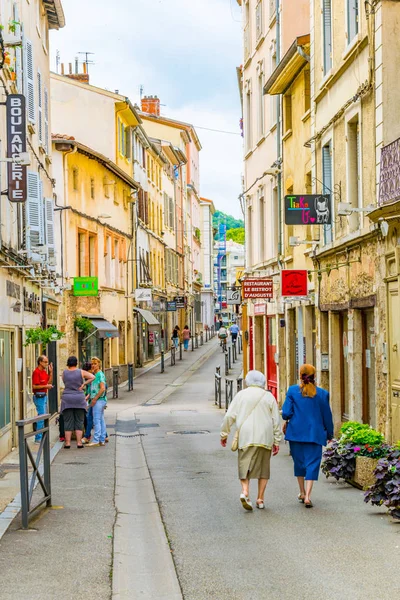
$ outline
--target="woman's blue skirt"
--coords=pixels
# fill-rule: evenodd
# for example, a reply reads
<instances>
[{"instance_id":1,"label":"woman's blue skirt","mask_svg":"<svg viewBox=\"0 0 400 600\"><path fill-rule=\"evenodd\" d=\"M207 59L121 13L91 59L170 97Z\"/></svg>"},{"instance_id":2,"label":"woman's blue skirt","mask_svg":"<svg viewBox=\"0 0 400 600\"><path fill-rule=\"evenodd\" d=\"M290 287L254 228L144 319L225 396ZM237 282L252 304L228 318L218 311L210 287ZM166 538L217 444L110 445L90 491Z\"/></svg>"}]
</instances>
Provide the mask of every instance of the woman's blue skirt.
<instances>
[{"instance_id":1,"label":"woman's blue skirt","mask_svg":"<svg viewBox=\"0 0 400 600\"><path fill-rule=\"evenodd\" d=\"M294 475L297 477L303 477L307 480L318 480L322 456L322 446L316 443L302 442L289 441L291 455L294 462Z\"/></svg>"}]
</instances>

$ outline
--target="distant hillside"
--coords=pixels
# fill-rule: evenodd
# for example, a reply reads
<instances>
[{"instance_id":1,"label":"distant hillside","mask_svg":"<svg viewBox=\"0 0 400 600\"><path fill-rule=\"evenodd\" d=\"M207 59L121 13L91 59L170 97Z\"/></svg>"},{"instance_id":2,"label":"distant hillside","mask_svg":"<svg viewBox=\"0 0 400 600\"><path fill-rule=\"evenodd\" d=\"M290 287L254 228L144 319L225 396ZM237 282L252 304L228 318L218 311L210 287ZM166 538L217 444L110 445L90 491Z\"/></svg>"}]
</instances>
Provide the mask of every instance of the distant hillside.
<instances>
[{"instance_id":1,"label":"distant hillside","mask_svg":"<svg viewBox=\"0 0 400 600\"><path fill-rule=\"evenodd\" d=\"M213 216L213 225L215 229L218 229L219 224L223 222L226 226L226 230L243 229L244 227L244 220L237 219L232 216L222 212L223 211L216 211ZM231 237L227 237L227 239L234 239ZM218 233L215 238L218 239ZM237 239L233 241L238 241Z\"/></svg>"},{"instance_id":2,"label":"distant hillside","mask_svg":"<svg viewBox=\"0 0 400 600\"><path fill-rule=\"evenodd\" d=\"M226 234L226 238L227 240L231 240L240 244L244 245L245 241L245 229L242 227L237 227L239 228L234 228L227 230Z\"/></svg>"}]
</instances>

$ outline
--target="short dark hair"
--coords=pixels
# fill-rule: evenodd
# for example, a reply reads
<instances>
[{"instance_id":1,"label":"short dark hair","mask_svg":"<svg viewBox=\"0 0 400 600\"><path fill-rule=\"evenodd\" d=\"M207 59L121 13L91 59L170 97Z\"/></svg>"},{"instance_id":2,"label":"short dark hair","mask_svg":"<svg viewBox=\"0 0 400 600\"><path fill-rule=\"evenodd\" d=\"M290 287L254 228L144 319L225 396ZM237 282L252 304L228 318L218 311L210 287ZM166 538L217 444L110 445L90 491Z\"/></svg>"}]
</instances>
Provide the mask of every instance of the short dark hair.
<instances>
[{"instance_id":1,"label":"short dark hair","mask_svg":"<svg viewBox=\"0 0 400 600\"><path fill-rule=\"evenodd\" d=\"M87 362L89 361L83 363L82 368L83 370L90 371L92 367L92 366L91 362Z\"/></svg>"},{"instance_id":2,"label":"short dark hair","mask_svg":"<svg viewBox=\"0 0 400 600\"><path fill-rule=\"evenodd\" d=\"M78 365L78 361L77 357L73 356L70 356L67 360L67 367L75 367Z\"/></svg>"},{"instance_id":3,"label":"short dark hair","mask_svg":"<svg viewBox=\"0 0 400 600\"><path fill-rule=\"evenodd\" d=\"M40 355L37 360L37 365L39 366L43 360L49 358L45 355Z\"/></svg>"}]
</instances>

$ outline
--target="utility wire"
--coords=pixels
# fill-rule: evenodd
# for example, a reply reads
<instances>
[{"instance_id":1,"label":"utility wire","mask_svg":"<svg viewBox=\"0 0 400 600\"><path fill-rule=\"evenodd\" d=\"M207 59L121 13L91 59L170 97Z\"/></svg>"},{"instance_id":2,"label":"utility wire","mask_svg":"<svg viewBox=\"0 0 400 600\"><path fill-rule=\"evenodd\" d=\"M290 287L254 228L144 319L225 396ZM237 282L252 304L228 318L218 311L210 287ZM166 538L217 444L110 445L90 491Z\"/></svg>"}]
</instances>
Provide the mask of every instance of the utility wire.
<instances>
[{"instance_id":1,"label":"utility wire","mask_svg":"<svg viewBox=\"0 0 400 600\"><path fill-rule=\"evenodd\" d=\"M233 135L237 135L241 136L241 133L239 132L234 132L216 129L215 129L193 125L194 128L199 129L215 132L220 133Z\"/></svg>"}]
</instances>

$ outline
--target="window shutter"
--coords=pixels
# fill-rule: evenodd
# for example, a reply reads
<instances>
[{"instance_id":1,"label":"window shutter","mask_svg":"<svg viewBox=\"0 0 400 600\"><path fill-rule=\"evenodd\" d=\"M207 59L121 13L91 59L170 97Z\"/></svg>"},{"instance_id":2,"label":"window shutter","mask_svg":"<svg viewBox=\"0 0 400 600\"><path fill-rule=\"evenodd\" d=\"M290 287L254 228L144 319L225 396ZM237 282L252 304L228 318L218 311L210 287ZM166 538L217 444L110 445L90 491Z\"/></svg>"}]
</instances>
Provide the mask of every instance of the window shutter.
<instances>
[{"instance_id":1,"label":"window shutter","mask_svg":"<svg viewBox=\"0 0 400 600\"><path fill-rule=\"evenodd\" d=\"M27 102L27 113L29 122L35 124L35 90L34 75L33 52L33 46L31 40L25 40L24 53L24 92Z\"/></svg>"},{"instance_id":2,"label":"window shutter","mask_svg":"<svg viewBox=\"0 0 400 600\"><path fill-rule=\"evenodd\" d=\"M46 154L49 154L49 104L48 91L46 87L44 87L44 147L46 151Z\"/></svg>"},{"instance_id":3,"label":"window shutter","mask_svg":"<svg viewBox=\"0 0 400 600\"><path fill-rule=\"evenodd\" d=\"M322 160L323 182L323 194L330 194L333 198L332 189L332 164L331 147L331 143L330 143L322 148ZM332 231L332 225L324 225L324 240L325 244L329 243L333 240Z\"/></svg>"},{"instance_id":4,"label":"window shutter","mask_svg":"<svg viewBox=\"0 0 400 600\"><path fill-rule=\"evenodd\" d=\"M45 221L46 239L46 243L48 251L48 262L49 266L56 266L55 244L54 229L54 211L53 202L52 198L44 198L45 210Z\"/></svg>"},{"instance_id":5,"label":"window shutter","mask_svg":"<svg viewBox=\"0 0 400 600\"><path fill-rule=\"evenodd\" d=\"M43 145L43 102L42 83L42 79L40 71L38 69L37 75L37 79L38 101L38 134L39 144Z\"/></svg>"},{"instance_id":6,"label":"window shutter","mask_svg":"<svg viewBox=\"0 0 400 600\"><path fill-rule=\"evenodd\" d=\"M127 127L125 129L125 155L128 160L132 159L131 158L131 138L130 129L131 128Z\"/></svg>"},{"instance_id":7,"label":"window shutter","mask_svg":"<svg viewBox=\"0 0 400 600\"><path fill-rule=\"evenodd\" d=\"M33 248L38 246L41 242L41 226L42 220L41 216L40 185L39 176L37 173L28 171L27 175L28 189L28 196L26 204L26 223L27 227L26 236L26 248L29 252Z\"/></svg>"},{"instance_id":8,"label":"window shutter","mask_svg":"<svg viewBox=\"0 0 400 600\"><path fill-rule=\"evenodd\" d=\"M171 197L169 197L169 225L173 230L175 226L174 213L174 207L173 198Z\"/></svg>"},{"instance_id":9,"label":"window shutter","mask_svg":"<svg viewBox=\"0 0 400 600\"><path fill-rule=\"evenodd\" d=\"M21 46L15 46L15 56L16 64L15 68L16 74L16 82L17 88L19 93L22 93L23 89L22 78L22 51ZM16 23L20 23L18 4L14 2L13 7L13 19ZM20 24L15 26L15 34L17 38L22 38L22 29Z\"/></svg>"},{"instance_id":10,"label":"window shutter","mask_svg":"<svg viewBox=\"0 0 400 600\"><path fill-rule=\"evenodd\" d=\"M323 0L323 22L324 42L323 46L324 58L324 73L327 73L331 69L332 65L332 13L331 0Z\"/></svg>"},{"instance_id":11,"label":"window shutter","mask_svg":"<svg viewBox=\"0 0 400 600\"><path fill-rule=\"evenodd\" d=\"M357 170L357 188L358 196L357 200L358 202L358 206L362 205L361 204L362 193L361 178L362 161L361 160L361 145L360 126L357 122L356 135L356 148Z\"/></svg>"}]
</instances>

